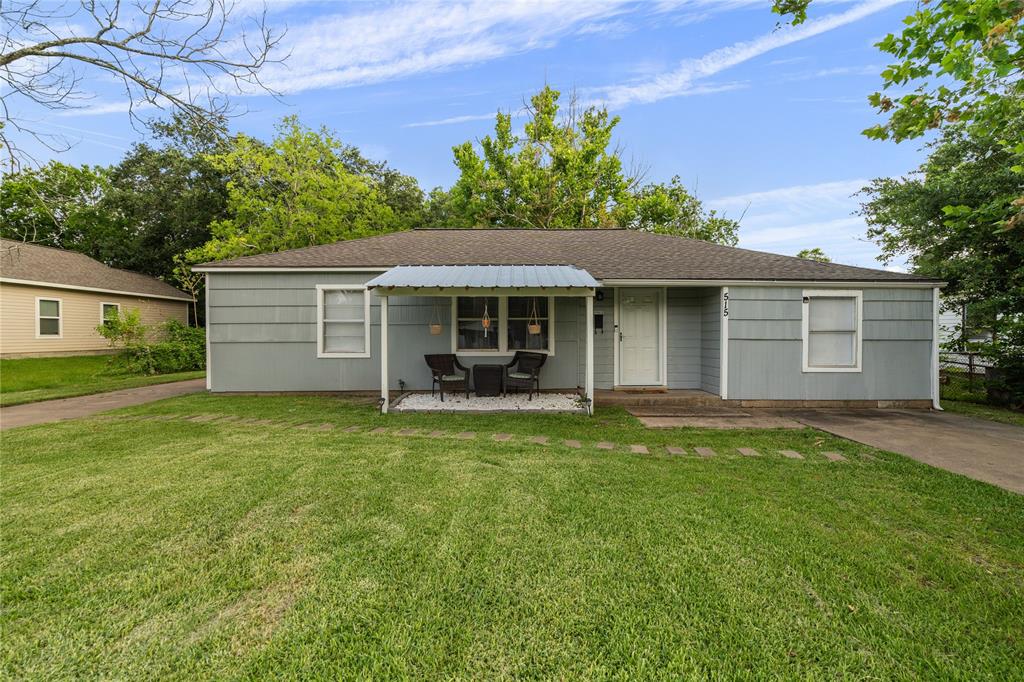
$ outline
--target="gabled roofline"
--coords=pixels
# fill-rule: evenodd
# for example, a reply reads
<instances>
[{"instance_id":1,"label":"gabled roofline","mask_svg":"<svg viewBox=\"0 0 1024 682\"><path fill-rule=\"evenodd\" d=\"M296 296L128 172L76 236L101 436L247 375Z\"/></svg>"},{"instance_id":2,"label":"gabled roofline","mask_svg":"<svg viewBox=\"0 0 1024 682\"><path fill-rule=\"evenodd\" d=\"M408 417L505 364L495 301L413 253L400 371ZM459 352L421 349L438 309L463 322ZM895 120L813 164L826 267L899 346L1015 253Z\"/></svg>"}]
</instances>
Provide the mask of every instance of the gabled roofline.
<instances>
[{"instance_id":1,"label":"gabled roofline","mask_svg":"<svg viewBox=\"0 0 1024 682\"><path fill-rule=\"evenodd\" d=\"M193 299L183 294L181 297L149 293L135 292L113 289L100 288L77 285L64 284L42 281L17 279L4 277L0 277L0 283L25 285L70 290L76 290L100 293L104 293L136 297L141 298L149 298L171 300L193 303Z\"/></svg>"}]
</instances>

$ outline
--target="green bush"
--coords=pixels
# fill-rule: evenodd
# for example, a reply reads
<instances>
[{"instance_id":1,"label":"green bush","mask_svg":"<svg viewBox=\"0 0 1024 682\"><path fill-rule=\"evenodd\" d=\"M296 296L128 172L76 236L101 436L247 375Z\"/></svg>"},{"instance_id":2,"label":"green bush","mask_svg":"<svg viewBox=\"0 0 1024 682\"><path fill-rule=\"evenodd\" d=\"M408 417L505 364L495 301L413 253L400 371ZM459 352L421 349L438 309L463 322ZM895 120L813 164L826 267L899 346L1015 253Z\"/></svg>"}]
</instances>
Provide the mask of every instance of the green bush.
<instances>
[{"instance_id":1,"label":"green bush","mask_svg":"<svg viewBox=\"0 0 1024 682\"><path fill-rule=\"evenodd\" d=\"M176 320L171 320L162 325L164 340L154 343L142 343L126 346L116 358L116 362L126 371L133 374L164 374L205 369L205 333L203 329L190 327Z\"/></svg>"}]
</instances>

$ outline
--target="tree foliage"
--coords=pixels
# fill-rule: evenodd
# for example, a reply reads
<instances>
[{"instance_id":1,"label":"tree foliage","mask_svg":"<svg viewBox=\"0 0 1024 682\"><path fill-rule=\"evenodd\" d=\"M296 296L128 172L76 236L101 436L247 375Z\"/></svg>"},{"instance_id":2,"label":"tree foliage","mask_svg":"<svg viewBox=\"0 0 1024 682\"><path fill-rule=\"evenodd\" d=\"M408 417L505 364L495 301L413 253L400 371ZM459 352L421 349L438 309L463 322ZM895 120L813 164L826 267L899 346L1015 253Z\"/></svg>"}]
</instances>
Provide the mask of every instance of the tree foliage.
<instances>
[{"instance_id":1,"label":"tree foliage","mask_svg":"<svg viewBox=\"0 0 1024 682\"><path fill-rule=\"evenodd\" d=\"M402 220L386 202L386 190L381 185L381 178L391 178L386 170L369 164L342 143L327 129L313 130L302 125L295 116L284 118L277 127L277 135L267 144L242 133L232 139L225 149L207 157L212 166L227 177L228 216L211 224L212 239L203 246L188 253L192 261L215 260L322 244L392 231L403 227ZM392 199L398 203L408 200L408 187L397 181Z\"/></svg>"},{"instance_id":2,"label":"tree foliage","mask_svg":"<svg viewBox=\"0 0 1024 682\"><path fill-rule=\"evenodd\" d=\"M830 257L819 247L801 249L796 255L797 258L800 258L824 263L828 263L832 262Z\"/></svg>"},{"instance_id":3,"label":"tree foliage","mask_svg":"<svg viewBox=\"0 0 1024 682\"><path fill-rule=\"evenodd\" d=\"M451 227L522 227L557 229L621 227L678 235L735 245L739 224L708 210L675 177L668 183L653 183L641 186L639 174L625 171L619 149L612 146L612 134L620 119L610 116L606 109L593 107L581 109L572 101L565 115L560 115L560 92L547 86L531 98L522 135L513 131L511 114L497 113L494 133L479 140L479 150L470 140L452 149L460 176L449 192L437 189L431 193L425 220L429 225Z\"/></svg>"}]
</instances>

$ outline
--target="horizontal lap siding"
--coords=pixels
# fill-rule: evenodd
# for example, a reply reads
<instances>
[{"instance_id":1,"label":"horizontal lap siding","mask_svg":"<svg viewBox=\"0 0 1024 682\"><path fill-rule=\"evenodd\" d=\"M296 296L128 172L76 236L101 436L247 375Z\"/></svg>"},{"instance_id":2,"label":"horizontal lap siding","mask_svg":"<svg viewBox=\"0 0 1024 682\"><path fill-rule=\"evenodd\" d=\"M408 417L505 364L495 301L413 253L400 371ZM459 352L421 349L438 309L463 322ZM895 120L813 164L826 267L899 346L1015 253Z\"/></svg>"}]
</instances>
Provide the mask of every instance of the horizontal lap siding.
<instances>
[{"instance_id":1,"label":"horizontal lap siding","mask_svg":"<svg viewBox=\"0 0 1024 682\"><path fill-rule=\"evenodd\" d=\"M369 358L318 358L316 351L316 284L363 284L377 273L210 273L208 297L210 308L208 331L211 343L211 383L214 391L309 391L376 390L380 388L380 299L371 292L371 337ZM430 375L423 358L426 353L451 353L450 298L394 296L389 298L389 383L396 391L402 381L407 389L430 389ZM556 353L542 369L542 387L575 388L578 383L577 300L556 299L555 319ZM508 362L510 355L460 358L468 366L478 362ZM441 335L430 335L429 325L436 315L443 327Z\"/></svg>"},{"instance_id":2,"label":"horizontal lap siding","mask_svg":"<svg viewBox=\"0 0 1024 682\"><path fill-rule=\"evenodd\" d=\"M603 314L603 332L595 329L594 342L594 384L596 388L607 389L613 388L615 383L614 370L614 346L617 334L614 324L614 289L608 288L603 289L604 300L594 302L594 314ZM585 314L581 313L580 318L583 326L580 332L580 338L584 338L586 321ZM585 371L585 355L581 350L580 357L581 377ZM581 301L581 306L586 303Z\"/></svg>"},{"instance_id":3,"label":"horizontal lap siding","mask_svg":"<svg viewBox=\"0 0 1024 682\"><path fill-rule=\"evenodd\" d=\"M701 377L700 388L705 391L720 395L721 351L721 289L704 290L701 300Z\"/></svg>"},{"instance_id":4,"label":"horizontal lap siding","mask_svg":"<svg viewBox=\"0 0 1024 682\"><path fill-rule=\"evenodd\" d=\"M699 389L702 383L702 343L701 328L703 299L702 295L703 289L681 288L668 288L667 293L667 357L668 388L673 389Z\"/></svg>"},{"instance_id":5,"label":"horizontal lap siding","mask_svg":"<svg viewBox=\"0 0 1024 682\"><path fill-rule=\"evenodd\" d=\"M862 371L855 373L803 373L802 368L802 287L730 287L729 360L729 397L737 399L877 400L924 399L930 397L931 319L931 289L863 289Z\"/></svg>"}]
</instances>

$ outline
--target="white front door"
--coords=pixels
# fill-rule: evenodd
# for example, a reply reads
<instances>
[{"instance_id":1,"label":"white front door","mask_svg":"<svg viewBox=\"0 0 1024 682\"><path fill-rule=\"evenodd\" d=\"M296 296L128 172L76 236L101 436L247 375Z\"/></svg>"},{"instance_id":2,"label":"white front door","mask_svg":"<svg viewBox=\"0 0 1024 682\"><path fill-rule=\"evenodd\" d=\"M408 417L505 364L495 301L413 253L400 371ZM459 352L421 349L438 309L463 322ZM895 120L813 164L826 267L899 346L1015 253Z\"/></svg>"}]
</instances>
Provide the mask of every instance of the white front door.
<instances>
[{"instance_id":1,"label":"white front door","mask_svg":"<svg viewBox=\"0 0 1024 682\"><path fill-rule=\"evenodd\" d=\"M662 383L661 372L661 336L660 329L661 291L657 289L628 289L618 289L619 323L619 363L620 371L619 384L624 385L658 385Z\"/></svg>"}]
</instances>

